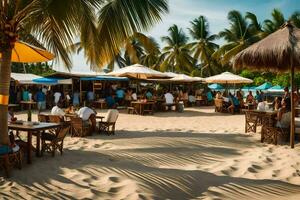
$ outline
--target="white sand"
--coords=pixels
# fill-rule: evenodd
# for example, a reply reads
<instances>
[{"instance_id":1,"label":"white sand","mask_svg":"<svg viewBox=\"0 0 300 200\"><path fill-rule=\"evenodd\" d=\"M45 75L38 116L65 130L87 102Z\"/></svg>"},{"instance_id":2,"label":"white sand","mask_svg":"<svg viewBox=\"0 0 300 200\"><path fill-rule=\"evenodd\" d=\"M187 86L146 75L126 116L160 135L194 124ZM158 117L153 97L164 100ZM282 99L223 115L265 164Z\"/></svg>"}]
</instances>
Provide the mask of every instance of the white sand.
<instances>
[{"instance_id":1,"label":"white sand","mask_svg":"<svg viewBox=\"0 0 300 200\"><path fill-rule=\"evenodd\" d=\"M96 135L85 138L75 138L67 137L65 141L65 150L63 156L57 155L53 158L47 154L40 158L35 157L31 165L25 164L22 170L13 170L12 178L6 181L0 176L0 199L143 199L283 199L300 199L300 145L297 144L295 149L291 149L287 146L277 146L260 143L260 134L244 134L244 116L213 113L213 108L198 108L188 109L183 113L170 112L164 113L156 113L152 116L142 116L121 114L117 124L117 132L115 136ZM25 118L24 114L18 116Z\"/></svg>"}]
</instances>

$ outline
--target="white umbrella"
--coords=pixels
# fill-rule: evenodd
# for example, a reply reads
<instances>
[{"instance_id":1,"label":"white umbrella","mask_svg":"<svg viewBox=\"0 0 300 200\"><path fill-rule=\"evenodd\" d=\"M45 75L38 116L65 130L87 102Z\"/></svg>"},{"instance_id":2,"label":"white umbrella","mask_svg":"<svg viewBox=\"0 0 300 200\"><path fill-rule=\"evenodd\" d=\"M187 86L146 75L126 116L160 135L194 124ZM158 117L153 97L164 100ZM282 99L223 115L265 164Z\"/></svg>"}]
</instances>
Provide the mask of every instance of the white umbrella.
<instances>
[{"instance_id":1,"label":"white umbrella","mask_svg":"<svg viewBox=\"0 0 300 200\"><path fill-rule=\"evenodd\" d=\"M130 77L142 79L146 79L150 77L160 77L160 78L164 77L168 77L167 75L163 73L149 68L139 64L133 64L135 65L128 66L117 70L109 73L107 74L113 76Z\"/></svg>"},{"instance_id":2,"label":"white umbrella","mask_svg":"<svg viewBox=\"0 0 300 200\"><path fill-rule=\"evenodd\" d=\"M164 74L171 78L173 78L179 75L180 74L177 74L173 72L164 72Z\"/></svg>"},{"instance_id":3,"label":"white umbrella","mask_svg":"<svg viewBox=\"0 0 300 200\"><path fill-rule=\"evenodd\" d=\"M229 72L225 72L218 75L212 76L205 79L205 82L210 83L230 84L237 84L248 83L252 83L253 81L253 80L236 75Z\"/></svg>"},{"instance_id":4,"label":"white umbrella","mask_svg":"<svg viewBox=\"0 0 300 200\"><path fill-rule=\"evenodd\" d=\"M192 77L184 74L180 74L175 77L170 79L171 81L178 82L200 82L204 80L203 78L197 77Z\"/></svg>"}]
</instances>

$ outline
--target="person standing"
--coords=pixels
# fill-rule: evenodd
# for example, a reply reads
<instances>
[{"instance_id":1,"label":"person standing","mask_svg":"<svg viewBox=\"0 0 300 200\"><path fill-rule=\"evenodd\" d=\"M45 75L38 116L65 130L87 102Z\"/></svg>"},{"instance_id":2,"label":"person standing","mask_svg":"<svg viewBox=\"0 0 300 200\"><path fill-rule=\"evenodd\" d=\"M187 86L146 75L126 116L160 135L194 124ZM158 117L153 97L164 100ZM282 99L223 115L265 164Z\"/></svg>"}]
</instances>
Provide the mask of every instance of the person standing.
<instances>
[{"instance_id":1,"label":"person standing","mask_svg":"<svg viewBox=\"0 0 300 200\"><path fill-rule=\"evenodd\" d=\"M46 96L43 92L42 89L39 89L39 90L36 95L37 105L39 112L42 110L45 110L46 108Z\"/></svg>"},{"instance_id":2,"label":"person standing","mask_svg":"<svg viewBox=\"0 0 300 200\"><path fill-rule=\"evenodd\" d=\"M78 107L80 103L79 96L80 98L80 93L77 91L75 91L73 95L73 105L74 107Z\"/></svg>"},{"instance_id":3,"label":"person standing","mask_svg":"<svg viewBox=\"0 0 300 200\"><path fill-rule=\"evenodd\" d=\"M54 93L54 104L57 105L60 101L61 97L61 93L57 91L57 92Z\"/></svg>"}]
</instances>

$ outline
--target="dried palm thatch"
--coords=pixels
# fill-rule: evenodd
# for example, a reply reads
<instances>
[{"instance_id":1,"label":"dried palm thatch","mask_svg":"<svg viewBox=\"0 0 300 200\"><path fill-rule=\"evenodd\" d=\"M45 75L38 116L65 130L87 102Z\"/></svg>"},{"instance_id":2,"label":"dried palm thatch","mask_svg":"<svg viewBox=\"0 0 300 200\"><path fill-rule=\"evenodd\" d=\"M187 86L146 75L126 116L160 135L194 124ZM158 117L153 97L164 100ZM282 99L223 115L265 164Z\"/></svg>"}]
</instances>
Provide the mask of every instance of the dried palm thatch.
<instances>
[{"instance_id":1,"label":"dried palm thatch","mask_svg":"<svg viewBox=\"0 0 300 200\"><path fill-rule=\"evenodd\" d=\"M292 89L291 98L291 119L290 144L292 148L294 148L295 132L295 122L294 118L295 114L294 105L294 74L295 68L300 67L300 29L296 28L291 22L288 22L278 30L265 38L237 54L233 61L234 67L237 68L251 68L256 70L275 71L286 71L290 70L291 74L291 85Z\"/></svg>"},{"instance_id":2,"label":"dried palm thatch","mask_svg":"<svg viewBox=\"0 0 300 200\"><path fill-rule=\"evenodd\" d=\"M282 28L275 32L271 34L267 37L256 43L237 54L233 60L234 67L238 69L243 68L250 68L254 70L275 71L286 71L290 70L292 64L295 67L300 67L300 29L296 28L292 23L288 22L282 27Z\"/></svg>"}]
</instances>

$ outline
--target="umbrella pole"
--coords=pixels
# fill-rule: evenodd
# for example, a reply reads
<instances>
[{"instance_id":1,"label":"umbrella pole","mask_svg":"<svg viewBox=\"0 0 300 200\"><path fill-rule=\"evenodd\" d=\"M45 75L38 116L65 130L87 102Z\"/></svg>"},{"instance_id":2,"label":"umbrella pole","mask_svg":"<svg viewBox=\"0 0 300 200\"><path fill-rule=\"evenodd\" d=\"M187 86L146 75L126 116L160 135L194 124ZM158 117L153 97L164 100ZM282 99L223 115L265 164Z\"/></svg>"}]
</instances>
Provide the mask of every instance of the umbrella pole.
<instances>
[{"instance_id":1,"label":"umbrella pole","mask_svg":"<svg viewBox=\"0 0 300 200\"><path fill-rule=\"evenodd\" d=\"M293 59L291 55L291 125L290 130L291 128L290 133L290 142L291 148L294 148L295 132L295 117L294 100L294 72Z\"/></svg>"}]
</instances>

